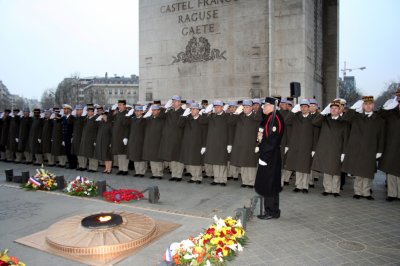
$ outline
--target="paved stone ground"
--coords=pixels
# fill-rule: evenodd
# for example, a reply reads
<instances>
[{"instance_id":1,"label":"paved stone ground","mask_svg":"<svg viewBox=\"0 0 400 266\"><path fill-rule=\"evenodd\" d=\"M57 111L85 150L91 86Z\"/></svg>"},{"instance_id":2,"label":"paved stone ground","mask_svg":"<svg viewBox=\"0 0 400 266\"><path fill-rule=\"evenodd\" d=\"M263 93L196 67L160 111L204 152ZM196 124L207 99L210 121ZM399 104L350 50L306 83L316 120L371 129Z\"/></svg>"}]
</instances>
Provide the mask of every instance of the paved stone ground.
<instances>
[{"instance_id":1,"label":"paved stone ground","mask_svg":"<svg viewBox=\"0 0 400 266\"><path fill-rule=\"evenodd\" d=\"M359 200L352 199L352 179L349 178L341 197L322 197L322 181L317 181L315 189L311 189L309 194L292 193L293 185L285 188L281 195L281 218L276 220L262 221L255 218L248 223L247 232L250 240L244 251L229 265L400 265L400 201L389 203L385 201L384 174L377 173L373 186L375 201ZM130 188L143 189L151 185L158 185L161 196L159 204L150 204L146 200L124 204L114 204L96 200L65 196L57 192L26 192L18 188L16 184L5 182L4 170L13 168L16 174L28 170L34 172L35 166L0 162L0 200L2 204L0 210L0 249L9 248L13 254L19 257L29 265L81 265L74 262L14 243L15 239L46 229L55 222L76 214L100 211L128 210L145 214L153 218L176 222L182 224L178 229L166 235L117 265L159 265L163 251L172 242L179 241L190 235L196 235L211 223L213 215L223 216L232 215L237 208L249 205L251 199L255 194L253 190L248 188L240 188L240 181L229 181L227 187L215 187L207 184L212 181L206 179L201 185L166 181L170 177L166 174L164 180L153 180L128 176L105 175L100 173L89 173L57 168L48 169L71 180L81 173L95 180L106 180L109 185L116 188Z\"/></svg>"}]
</instances>

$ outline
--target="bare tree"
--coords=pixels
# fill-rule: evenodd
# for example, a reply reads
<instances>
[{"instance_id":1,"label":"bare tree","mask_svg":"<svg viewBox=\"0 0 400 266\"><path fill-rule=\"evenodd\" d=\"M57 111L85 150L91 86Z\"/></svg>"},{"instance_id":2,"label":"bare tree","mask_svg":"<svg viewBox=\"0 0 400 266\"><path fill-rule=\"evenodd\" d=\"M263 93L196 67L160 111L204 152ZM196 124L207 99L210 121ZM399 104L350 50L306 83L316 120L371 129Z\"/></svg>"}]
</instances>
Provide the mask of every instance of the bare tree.
<instances>
[{"instance_id":1,"label":"bare tree","mask_svg":"<svg viewBox=\"0 0 400 266\"><path fill-rule=\"evenodd\" d=\"M46 89L43 93L41 97L41 98L40 102L43 109L49 109L53 107L54 107L55 103L55 90L53 89Z\"/></svg>"},{"instance_id":2,"label":"bare tree","mask_svg":"<svg viewBox=\"0 0 400 266\"><path fill-rule=\"evenodd\" d=\"M339 79L339 97L346 100L347 101L347 105L350 106L354 104L355 102L361 98L361 95L358 89L359 88L353 87L355 86L350 86L343 81L344 80Z\"/></svg>"},{"instance_id":3,"label":"bare tree","mask_svg":"<svg viewBox=\"0 0 400 266\"><path fill-rule=\"evenodd\" d=\"M382 107L385 102L389 99L394 97L396 90L400 88L400 81L398 82L392 81L390 82L385 84L386 89L381 93L375 101L375 108L378 109Z\"/></svg>"}]
</instances>

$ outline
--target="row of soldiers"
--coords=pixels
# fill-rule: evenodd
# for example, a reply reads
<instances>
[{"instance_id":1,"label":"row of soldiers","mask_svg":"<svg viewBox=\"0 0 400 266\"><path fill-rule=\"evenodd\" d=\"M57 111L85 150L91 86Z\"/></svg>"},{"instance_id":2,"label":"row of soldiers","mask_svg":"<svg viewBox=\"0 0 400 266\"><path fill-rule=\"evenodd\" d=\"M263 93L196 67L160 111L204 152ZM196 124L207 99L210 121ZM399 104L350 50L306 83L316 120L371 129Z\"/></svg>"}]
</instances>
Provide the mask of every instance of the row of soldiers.
<instances>
[{"instance_id":1,"label":"row of soldiers","mask_svg":"<svg viewBox=\"0 0 400 266\"><path fill-rule=\"evenodd\" d=\"M49 111L44 112L44 118L40 118L40 110L35 109L33 118L29 118L29 112L24 112L23 117L19 118L16 110L12 119L8 116L10 110L6 110L0 124L2 159L12 160L15 152L15 161L19 162L24 154L27 162L31 162L33 153L38 164L43 162L42 153L50 166L58 159L60 167L69 162L69 167L81 170L96 171L100 160L105 163L105 173L111 172L112 163L117 164L119 168L118 174L127 175L129 160L134 162L135 176L145 176L149 161L153 178L162 179L164 170L167 165L171 172L170 181L181 181L185 167L192 178L187 182L200 184L205 170L205 177L214 177L212 185L225 186L228 179L242 177L242 187L253 187L258 164L258 144L256 136L263 117L260 100L256 99L225 104L221 101L215 101L209 105L205 99L200 104L189 101L183 102L180 96L173 96L164 107L157 100L150 106L137 105L130 110L125 100L121 100L115 108L105 113L103 107L87 106L76 106L72 116L72 106L64 105L62 116L57 108L53 108L53 114ZM399 108L400 90L395 99L387 102L385 108L374 113L373 96L364 97L351 108L347 108L345 100L341 99L334 100L320 113L316 99L304 99L294 107L291 99L281 98L278 109L285 121L284 135L281 143L282 167L282 185L288 185L291 174L296 176L295 192L307 193L314 180L313 173L323 174L324 196L332 194L336 197L340 195L340 177L347 173L355 176L354 189L354 199L364 197L371 200L371 184L379 161L379 169L387 173L388 191L388 200L393 200L400 197L400 171L395 162L400 148L397 136L399 132ZM85 108L88 115L82 115Z\"/></svg>"}]
</instances>

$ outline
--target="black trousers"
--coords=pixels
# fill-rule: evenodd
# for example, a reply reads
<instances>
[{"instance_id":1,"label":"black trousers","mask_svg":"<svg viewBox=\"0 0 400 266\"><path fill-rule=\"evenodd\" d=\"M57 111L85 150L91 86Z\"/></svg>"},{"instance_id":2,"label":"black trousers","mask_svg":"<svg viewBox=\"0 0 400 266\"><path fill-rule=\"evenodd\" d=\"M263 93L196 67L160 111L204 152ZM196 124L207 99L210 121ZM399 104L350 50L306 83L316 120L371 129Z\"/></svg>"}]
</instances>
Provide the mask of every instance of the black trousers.
<instances>
[{"instance_id":1,"label":"black trousers","mask_svg":"<svg viewBox=\"0 0 400 266\"><path fill-rule=\"evenodd\" d=\"M280 216L279 201L279 194L278 192L275 196L269 197L264 197L264 208L267 215L276 216Z\"/></svg>"}]
</instances>

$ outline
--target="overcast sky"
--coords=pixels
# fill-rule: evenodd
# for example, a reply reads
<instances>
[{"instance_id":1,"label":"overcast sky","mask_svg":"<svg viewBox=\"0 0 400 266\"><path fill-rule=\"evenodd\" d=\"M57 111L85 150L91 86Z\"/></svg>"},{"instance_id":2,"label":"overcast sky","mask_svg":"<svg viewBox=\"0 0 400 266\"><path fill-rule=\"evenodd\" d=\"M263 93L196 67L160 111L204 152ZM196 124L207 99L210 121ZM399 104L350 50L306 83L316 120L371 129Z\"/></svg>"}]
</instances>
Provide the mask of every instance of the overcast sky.
<instances>
[{"instance_id":1,"label":"overcast sky","mask_svg":"<svg viewBox=\"0 0 400 266\"><path fill-rule=\"evenodd\" d=\"M62 79L77 72L81 77L94 76L103 76L107 71L110 77L114 74L127 76L138 73L138 0L0 0L0 78L12 93L26 97L39 99L44 89L55 88ZM386 82L400 79L400 33L398 29L399 22L400 0L341 0L340 5L340 69L344 68L342 63L347 60L347 68L367 67L365 71L356 70L346 74L356 76L357 85L361 88L363 93L377 95L382 91Z\"/></svg>"}]
</instances>

